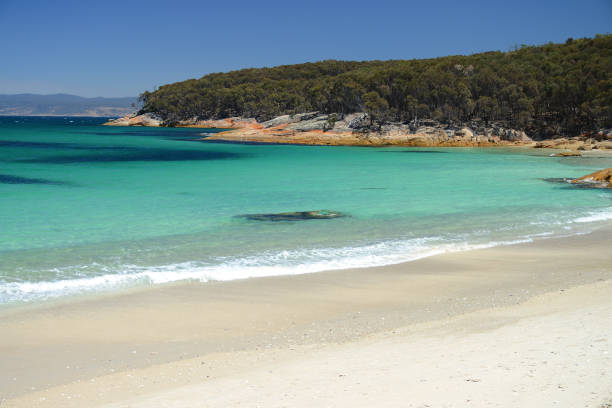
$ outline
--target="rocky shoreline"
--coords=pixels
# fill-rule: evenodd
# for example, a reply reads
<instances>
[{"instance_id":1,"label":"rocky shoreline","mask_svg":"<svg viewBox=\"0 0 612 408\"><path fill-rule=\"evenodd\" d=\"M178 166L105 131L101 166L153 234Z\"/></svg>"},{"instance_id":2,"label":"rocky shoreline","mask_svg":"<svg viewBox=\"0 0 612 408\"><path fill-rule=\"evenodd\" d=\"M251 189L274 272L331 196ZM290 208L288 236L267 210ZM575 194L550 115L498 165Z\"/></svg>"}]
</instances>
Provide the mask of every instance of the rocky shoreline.
<instances>
[{"instance_id":1,"label":"rocky shoreline","mask_svg":"<svg viewBox=\"0 0 612 408\"><path fill-rule=\"evenodd\" d=\"M606 168L573 180L570 182L576 184L583 185L594 188L612 188L612 168Z\"/></svg>"},{"instance_id":2,"label":"rocky shoreline","mask_svg":"<svg viewBox=\"0 0 612 408\"><path fill-rule=\"evenodd\" d=\"M533 141L524 131L505 128L496 123L487 124L477 121L456 125L442 124L433 120L425 119L408 123L391 123L380 126L374 126L367 113L355 113L344 115L309 112L292 115L283 115L264 122L259 122L253 118L236 117L214 120L202 120L194 119L172 123L172 127L209 128L228 129L228 130L204 136L206 140L214 140L232 142L248 142L316 145L377 146L459 147L524 146L538 148L566 149L572 152L563 156L580 156L579 150L612 149L612 130L605 130L595 134L578 136L571 138L561 138ZM109 121L104 125L115 126L146 126L153 127L170 126L151 112L146 114L128 116Z\"/></svg>"}]
</instances>

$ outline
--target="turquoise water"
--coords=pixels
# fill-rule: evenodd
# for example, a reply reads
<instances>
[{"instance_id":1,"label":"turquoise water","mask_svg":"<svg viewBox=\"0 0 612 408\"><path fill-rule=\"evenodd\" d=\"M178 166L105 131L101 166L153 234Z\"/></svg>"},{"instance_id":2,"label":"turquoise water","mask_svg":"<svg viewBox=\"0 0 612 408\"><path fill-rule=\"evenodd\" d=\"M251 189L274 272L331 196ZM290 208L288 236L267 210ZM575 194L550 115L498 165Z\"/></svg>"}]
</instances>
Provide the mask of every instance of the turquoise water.
<instances>
[{"instance_id":1,"label":"turquoise water","mask_svg":"<svg viewBox=\"0 0 612 408\"><path fill-rule=\"evenodd\" d=\"M608 191L579 189L541 179L579 176L612 165L611 157L553 158L538 150L498 149L367 148L229 144L195 141L201 133L215 130L104 127L98 118L42 118L0 117L0 304L12 304L90 292L184 280L223 280L395 263L443 252L514 243L552 236L582 233L612 219L612 194ZM310 210L332 209L350 215L342 219L289 222L260 222L234 217L241 214Z\"/></svg>"}]
</instances>

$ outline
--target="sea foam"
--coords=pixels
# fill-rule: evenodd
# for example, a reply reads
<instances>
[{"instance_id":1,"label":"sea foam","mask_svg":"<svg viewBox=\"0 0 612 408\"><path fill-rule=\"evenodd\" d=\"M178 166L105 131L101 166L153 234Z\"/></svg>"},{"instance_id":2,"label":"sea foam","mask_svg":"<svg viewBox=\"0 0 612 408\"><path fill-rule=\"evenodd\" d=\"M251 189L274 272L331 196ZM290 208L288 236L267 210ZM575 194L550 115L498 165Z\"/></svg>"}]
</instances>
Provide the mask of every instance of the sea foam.
<instances>
[{"instance_id":1,"label":"sea foam","mask_svg":"<svg viewBox=\"0 0 612 408\"><path fill-rule=\"evenodd\" d=\"M260 277L303 274L334 270L390 265L419 259L444 253L486 248L503 245L531 242L535 236L506 241L494 241L478 244L466 242L450 242L445 238L434 237L387 241L354 247L322 248L272 252L267 251L257 255L237 258L217 258L215 263L186 262L149 267L133 265L122 265L112 271L96 276L49 281L27 282L10 282L0 283L0 303L9 303L49 299L64 296L138 286L153 285L182 281L226 281ZM540 237L548 234L535 234Z\"/></svg>"},{"instance_id":2,"label":"sea foam","mask_svg":"<svg viewBox=\"0 0 612 408\"><path fill-rule=\"evenodd\" d=\"M572 221L579 223L584 223L601 221L612 220L612 207L604 209L590 212L589 215L578 217Z\"/></svg>"},{"instance_id":3,"label":"sea foam","mask_svg":"<svg viewBox=\"0 0 612 408\"><path fill-rule=\"evenodd\" d=\"M125 264L112 267L91 264L53 270L58 279L50 281L34 281L0 282L0 305L49 299L65 296L113 290L124 288L155 285L181 281L225 281L260 277L303 274L334 270L382 266L411 261L439 254L531 242L535 239L539 239L588 233L591 225L612 219L612 207L593 211L579 217L566 216L556 220L545 218L528 224L533 225L547 225L553 229L520 235L512 239L492 239L491 231L475 231L459 235L388 240L340 247L312 248L276 251L265 251L249 256L219 257L204 262L200 261L183 262L152 266ZM92 276L82 276L91 272L96 268L100 273ZM498 233L509 228L500 228ZM556 225L564 227L559 229Z\"/></svg>"}]
</instances>

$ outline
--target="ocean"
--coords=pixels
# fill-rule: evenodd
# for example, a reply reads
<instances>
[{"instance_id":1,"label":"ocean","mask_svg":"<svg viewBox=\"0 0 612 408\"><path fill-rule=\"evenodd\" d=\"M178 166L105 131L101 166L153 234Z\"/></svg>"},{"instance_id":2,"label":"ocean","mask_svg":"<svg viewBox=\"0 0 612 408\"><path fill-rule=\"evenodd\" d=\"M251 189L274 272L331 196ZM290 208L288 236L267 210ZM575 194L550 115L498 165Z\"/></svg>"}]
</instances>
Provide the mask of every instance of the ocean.
<instances>
[{"instance_id":1,"label":"ocean","mask_svg":"<svg viewBox=\"0 0 612 408\"><path fill-rule=\"evenodd\" d=\"M446 252L467 250L584 233L612 221L612 191L579 188L546 179L573 178L612 165L611 155L559 158L549 157L549 151L515 148L463 148L341 147L215 143L197 140L216 129L135 128L102 126L104 118L22 117L0 117L0 307L188 280L207 281L296 274L398 263ZM346 217L324 220L288 221L263 221L237 217L244 214L316 210L341 211Z\"/></svg>"}]
</instances>

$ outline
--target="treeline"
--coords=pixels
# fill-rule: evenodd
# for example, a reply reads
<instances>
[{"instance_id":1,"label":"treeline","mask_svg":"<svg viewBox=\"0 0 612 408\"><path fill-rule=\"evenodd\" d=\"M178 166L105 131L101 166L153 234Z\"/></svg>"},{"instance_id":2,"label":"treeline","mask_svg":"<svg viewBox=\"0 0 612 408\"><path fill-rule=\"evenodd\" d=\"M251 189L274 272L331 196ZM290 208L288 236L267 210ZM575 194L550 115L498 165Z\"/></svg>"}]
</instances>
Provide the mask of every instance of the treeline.
<instances>
[{"instance_id":1,"label":"treeline","mask_svg":"<svg viewBox=\"0 0 612 408\"><path fill-rule=\"evenodd\" d=\"M261 121L280 115L312 111L335 113L368 112L376 123L408 122L418 118L429 118L450 124L478 120L501 123L513 128L525 130L532 136L548 137L558 135L571 135L612 126L612 35L599 35L594 38L568 40L563 44L550 44L539 46L524 46L508 52L488 52L466 56L451 56L432 59L352 62L331 60L311 63L209 74L201 78L165 85L154 91L142 93L143 111L157 113L169 123L192 118L207 119L237 116L254 117Z\"/></svg>"}]
</instances>

